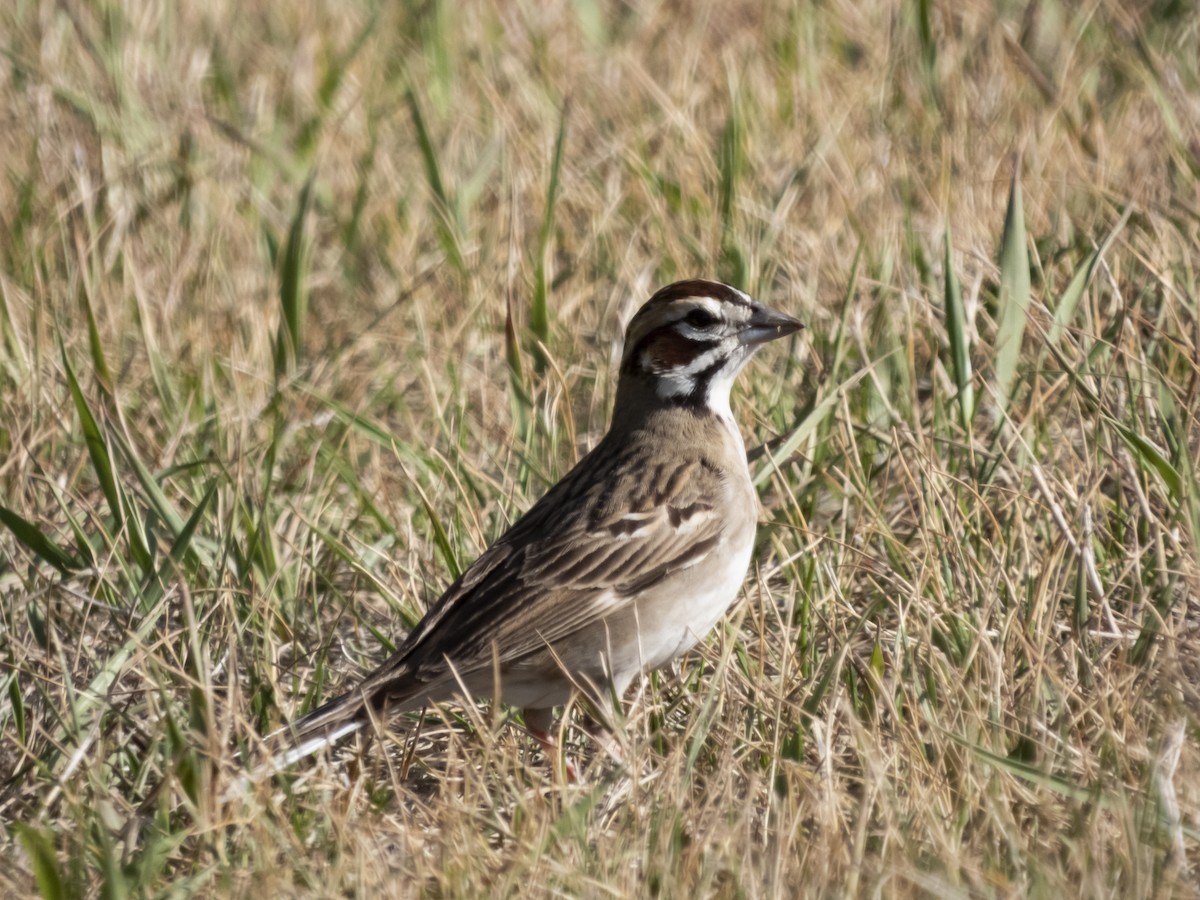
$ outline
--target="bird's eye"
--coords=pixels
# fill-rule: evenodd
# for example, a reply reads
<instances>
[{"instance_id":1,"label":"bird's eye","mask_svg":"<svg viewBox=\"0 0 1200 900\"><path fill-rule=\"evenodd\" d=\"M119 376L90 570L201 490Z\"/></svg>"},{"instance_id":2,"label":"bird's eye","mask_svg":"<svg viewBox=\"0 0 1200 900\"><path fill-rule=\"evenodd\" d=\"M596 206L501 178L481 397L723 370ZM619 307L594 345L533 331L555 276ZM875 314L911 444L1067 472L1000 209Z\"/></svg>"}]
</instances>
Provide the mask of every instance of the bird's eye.
<instances>
[{"instance_id":1,"label":"bird's eye","mask_svg":"<svg viewBox=\"0 0 1200 900\"><path fill-rule=\"evenodd\" d=\"M712 327L717 324L719 320L717 316L708 310L703 308L695 308L688 313L684 320L690 325L698 329L707 329Z\"/></svg>"}]
</instances>

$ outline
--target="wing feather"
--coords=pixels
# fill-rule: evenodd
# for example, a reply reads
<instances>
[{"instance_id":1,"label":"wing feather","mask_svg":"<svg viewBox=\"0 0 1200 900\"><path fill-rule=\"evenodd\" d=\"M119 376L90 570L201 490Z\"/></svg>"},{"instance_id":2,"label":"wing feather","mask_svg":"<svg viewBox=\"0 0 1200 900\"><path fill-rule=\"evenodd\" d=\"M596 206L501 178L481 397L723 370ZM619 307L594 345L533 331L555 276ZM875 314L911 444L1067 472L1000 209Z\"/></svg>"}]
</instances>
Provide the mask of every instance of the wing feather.
<instances>
[{"instance_id":1,"label":"wing feather","mask_svg":"<svg viewBox=\"0 0 1200 900\"><path fill-rule=\"evenodd\" d=\"M424 683L445 675L448 659L460 673L495 664L494 653L502 664L514 662L601 620L633 602L637 594L676 571L697 564L721 544L723 521L715 512L723 482L719 468L698 456L672 466L657 466L641 478L614 479L605 475L613 471L640 472L634 457L644 450L636 445L618 448L604 440L461 576L433 606L424 621L383 668L391 672L403 667Z\"/></svg>"}]
</instances>

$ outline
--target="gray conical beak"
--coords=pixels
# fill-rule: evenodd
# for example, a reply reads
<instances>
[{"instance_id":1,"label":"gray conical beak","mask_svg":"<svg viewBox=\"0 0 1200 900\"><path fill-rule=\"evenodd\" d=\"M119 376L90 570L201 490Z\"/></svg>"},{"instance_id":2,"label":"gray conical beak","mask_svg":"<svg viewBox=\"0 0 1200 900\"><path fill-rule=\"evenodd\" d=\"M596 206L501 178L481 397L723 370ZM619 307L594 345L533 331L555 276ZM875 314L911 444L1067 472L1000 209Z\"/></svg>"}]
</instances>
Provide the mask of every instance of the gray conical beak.
<instances>
[{"instance_id":1,"label":"gray conical beak","mask_svg":"<svg viewBox=\"0 0 1200 900\"><path fill-rule=\"evenodd\" d=\"M759 345L794 333L804 327L800 321L788 315L755 303L750 320L738 335L739 341L746 345Z\"/></svg>"}]
</instances>

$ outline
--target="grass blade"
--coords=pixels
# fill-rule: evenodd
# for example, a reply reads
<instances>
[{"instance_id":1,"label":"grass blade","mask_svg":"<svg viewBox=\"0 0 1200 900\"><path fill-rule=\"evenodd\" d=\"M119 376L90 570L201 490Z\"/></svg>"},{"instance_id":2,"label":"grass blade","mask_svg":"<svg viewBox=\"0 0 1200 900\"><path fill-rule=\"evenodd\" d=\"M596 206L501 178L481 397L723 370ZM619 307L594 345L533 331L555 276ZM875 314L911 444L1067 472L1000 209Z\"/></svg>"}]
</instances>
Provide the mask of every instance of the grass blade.
<instances>
[{"instance_id":1,"label":"grass blade","mask_svg":"<svg viewBox=\"0 0 1200 900\"><path fill-rule=\"evenodd\" d=\"M177 537L184 526L183 518L160 487L157 480L142 461L133 446L118 433L114 432L111 436L114 446L133 472L145 494L145 498L170 529L173 537Z\"/></svg>"},{"instance_id":2,"label":"grass blade","mask_svg":"<svg viewBox=\"0 0 1200 900\"><path fill-rule=\"evenodd\" d=\"M86 289L81 283L79 291L80 301L85 313L86 318L90 352L93 362L94 372L102 389L111 396L114 382L104 353L92 305Z\"/></svg>"},{"instance_id":3,"label":"grass blade","mask_svg":"<svg viewBox=\"0 0 1200 900\"><path fill-rule=\"evenodd\" d=\"M447 533L433 506L418 487L422 504L429 518L433 531L434 542L448 568L452 580L457 579L461 574L462 568L452 547Z\"/></svg>"},{"instance_id":4,"label":"grass blade","mask_svg":"<svg viewBox=\"0 0 1200 900\"><path fill-rule=\"evenodd\" d=\"M1103 416L1118 433L1131 451L1141 468L1145 471L1155 473L1166 488L1172 501L1177 504L1183 500L1183 479L1180 473L1171 463L1164 452L1142 435L1117 420Z\"/></svg>"},{"instance_id":5,"label":"grass blade","mask_svg":"<svg viewBox=\"0 0 1200 900\"><path fill-rule=\"evenodd\" d=\"M22 745L26 744L27 738L25 706L16 671L14 668L10 673L9 681L7 686L12 716L18 742Z\"/></svg>"},{"instance_id":6,"label":"grass blade","mask_svg":"<svg viewBox=\"0 0 1200 900\"><path fill-rule=\"evenodd\" d=\"M216 492L217 482L213 479L197 507L182 528L178 531L169 553L170 558L178 562L189 554L190 544L196 530Z\"/></svg>"},{"instance_id":7,"label":"grass blade","mask_svg":"<svg viewBox=\"0 0 1200 900\"><path fill-rule=\"evenodd\" d=\"M733 96L731 103L731 111L721 134L718 155L719 181L719 209L723 230L727 235L732 228L737 194L737 186L744 164L744 152L743 145L744 129L737 97Z\"/></svg>"},{"instance_id":8,"label":"grass blade","mask_svg":"<svg viewBox=\"0 0 1200 900\"><path fill-rule=\"evenodd\" d=\"M969 340L960 284L954 269L951 251L952 242L950 226L947 220L945 233L944 280L946 326L951 349L952 367L958 394L957 398L963 430L970 431L975 408Z\"/></svg>"},{"instance_id":9,"label":"grass blade","mask_svg":"<svg viewBox=\"0 0 1200 900\"><path fill-rule=\"evenodd\" d=\"M462 275L466 269L460 246L457 223L454 217L454 206L444 185L438 160L421 108L415 93L410 84L405 91L405 97L411 117L430 190L434 197L438 215L438 230L440 241L452 267Z\"/></svg>"},{"instance_id":10,"label":"grass blade","mask_svg":"<svg viewBox=\"0 0 1200 900\"><path fill-rule=\"evenodd\" d=\"M863 242L860 240L854 255L846 287L842 299L842 312L833 343L832 361L830 368L830 379L839 378L845 361L850 328L851 315L855 307L859 270L864 250Z\"/></svg>"},{"instance_id":11,"label":"grass blade","mask_svg":"<svg viewBox=\"0 0 1200 900\"><path fill-rule=\"evenodd\" d=\"M533 352L538 372L543 372L548 362L543 348L549 344L549 327L547 269L547 257L550 249L556 203L559 191L561 165L567 125L568 107L564 105L560 118L551 168L546 204L539 237L535 269L534 293L530 316L530 329L534 338Z\"/></svg>"},{"instance_id":12,"label":"grass blade","mask_svg":"<svg viewBox=\"0 0 1200 900\"><path fill-rule=\"evenodd\" d=\"M873 367L883 361L886 357L882 357L871 365L858 371L828 393L792 431L785 440L772 450L754 475L754 486L759 488L796 452L797 448L813 435L839 402L844 392L850 389L869 374Z\"/></svg>"},{"instance_id":13,"label":"grass blade","mask_svg":"<svg viewBox=\"0 0 1200 900\"><path fill-rule=\"evenodd\" d=\"M526 386L523 361L515 314L515 303L510 289L506 292L505 351L512 397L511 403L517 434L524 434L527 428L529 411L532 407L532 401Z\"/></svg>"},{"instance_id":14,"label":"grass blade","mask_svg":"<svg viewBox=\"0 0 1200 900\"><path fill-rule=\"evenodd\" d=\"M60 350L69 388L84 434L86 444L98 482L117 526L116 531L126 530L132 556L145 573L152 568L151 555L139 528L131 527L125 516L125 504L114 474L114 469L107 441L83 394L63 347L60 343Z\"/></svg>"},{"instance_id":15,"label":"grass blade","mask_svg":"<svg viewBox=\"0 0 1200 900\"><path fill-rule=\"evenodd\" d=\"M1031 289L1028 251L1019 176L1020 163L1019 158L1014 167L1001 245L1000 266L1000 291L998 301L998 322L995 346L995 384L997 399L1002 411L1007 408L1014 382L1025 329Z\"/></svg>"},{"instance_id":16,"label":"grass blade","mask_svg":"<svg viewBox=\"0 0 1200 900\"><path fill-rule=\"evenodd\" d=\"M1132 212L1132 206L1127 206L1119 220L1109 232L1100 246L1089 255L1085 264L1076 271L1060 298L1055 309L1052 323L1046 339L1053 344L1057 344L1065 330L1073 320L1075 313L1084 291L1091 282L1102 258L1126 223Z\"/></svg>"},{"instance_id":17,"label":"grass blade","mask_svg":"<svg viewBox=\"0 0 1200 900\"><path fill-rule=\"evenodd\" d=\"M119 524L122 519L122 510L114 476L111 458L107 444L96 420L83 394L64 349L60 347L69 389L83 430L86 444L100 488L104 494L112 514Z\"/></svg>"},{"instance_id":18,"label":"grass blade","mask_svg":"<svg viewBox=\"0 0 1200 900\"><path fill-rule=\"evenodd\" d=\"M916 17L917 33L921 54L921 59L927 77L932 81L937 58L937 43L934 37L932 22L931 5L930 0L916 0Z\"/></svg>"},{"instance_id":19,"label":"grass blade","mask_svg":"<svg viewBox=\"0 0 1200 900\"><path fill-rule=\"evenodd\" d=\"M55 848L52 839L44 832L22 823L16 823L15 829L22 845L31 862L39 894L46 900L58 900L67 897L59 870Z\"/></svg>"},{"instance_id":20,"label":"grass blade","mask_svg":"<svg viewBox=\"0 0 1200 900\"><path fill-rule=\"evenodd\" d=\"M281 319L276 341L275 356L275 373L277 378L291 369L299 358L307 309L307 292L305 277L306 252L304 231L315 175L310 175L301 190L284 249L280 270L280 287Z\"/></svg>"},{"instance_id":21,"label":"grass blade","mask_svg":"<svg viewBox=\"0 0 1200 900\"><path fill-rule=\"evenodd\" d=\"M79 562L30 522L6 507L0 505L0 523L6 526L21 543L64 575L81 567Z\"/></svg>"},{"instance_id":22,"label":"grass blade","mask_svg":"<svg viewBox=\"0 0 1200 900\"><path fill-rule=\"evenodd\" d=\"M722 229L720 278L735 287L746 289L746 261L736 237L734 224L738 186L744 166L744 123L736 90L731 90L731 110L721 135L718 150L719 188L719 211Z\"/></svg>"}]
</instances>

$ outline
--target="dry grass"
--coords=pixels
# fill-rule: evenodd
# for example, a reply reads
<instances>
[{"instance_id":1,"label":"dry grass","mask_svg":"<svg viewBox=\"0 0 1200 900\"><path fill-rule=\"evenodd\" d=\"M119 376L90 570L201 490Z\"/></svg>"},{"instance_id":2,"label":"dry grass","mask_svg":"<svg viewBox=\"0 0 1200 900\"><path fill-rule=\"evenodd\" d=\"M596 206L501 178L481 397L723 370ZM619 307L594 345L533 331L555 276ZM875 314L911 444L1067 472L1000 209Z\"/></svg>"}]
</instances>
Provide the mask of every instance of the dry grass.
<instances>
[{"instance_id":1,"label":"dry grass","mask_svg":"<svg viewBox=\"0 0 1200 900\"><path fill-rule=\"evenodd\" d=\"M1187 2L872 3L458 4L83 3L18 0L0 9L0 689L0 890L7 894L782 896L799 894L1164 896L1192 894L1200 866L1200 309L1200 18ZM504 710L468 710L285 775L230 803L217 799L238 775L237 749L339 689L383 655L439 589L604 431L622 322L653 287L683 275L723 277L806 319L811 329L789 348L771 348L743 378L734 401L762 476L763 524L755 577L725 628L676 672L649 678L619 730L630 760L618 768L570 729L588 769L584 784L561 784ZM1024 207L1005 221L1015 165Z\"/></svg>"}]
</instances>

